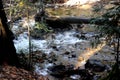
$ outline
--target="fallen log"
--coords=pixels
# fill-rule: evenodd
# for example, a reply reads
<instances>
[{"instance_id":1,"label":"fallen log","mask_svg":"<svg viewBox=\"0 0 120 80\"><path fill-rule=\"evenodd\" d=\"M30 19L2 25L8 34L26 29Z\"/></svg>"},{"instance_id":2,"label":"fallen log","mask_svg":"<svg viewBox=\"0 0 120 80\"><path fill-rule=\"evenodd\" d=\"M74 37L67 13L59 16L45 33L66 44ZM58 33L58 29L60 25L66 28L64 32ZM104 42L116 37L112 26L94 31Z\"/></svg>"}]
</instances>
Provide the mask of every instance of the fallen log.
<instances>
[{"instance_id":1,"label":"fallen log","mask_svg":"<svg viewBox=\"0 0 120 80\"><path fill-rule=\"evenodd\" d=\"M97 19L97 20L93 18L88 18L74 17L49 17L48 15L46 19L45 17L45 19L47 26L54 28L61 28L62 29L72 27L70 24L84 24L82 23L87 24L93 24L100 25L104 24L104 20L102 19ZM39 13L35 15L35 20L36 22L40 22L41 21L43 16L42 17L41 13Z\"/></svg>"},{"instance_id":2,"label":"fallen log","mask_svg":"<svg viewBox=\"0 0 120 80\"><path fill-rule=\"evenodd\" d=\"M76 24L80 23L79 24L83 23L88 24L89 24L91 19L90 18L86 18L76 17L62 17L55 19L61 21L68 23L73 24L77 23Z\"/></svg>"},{"instance_id":3,"label":"fallen log","mask_svg":"<svg viewBox=\"0 0 120 80\"><path fill-rule=\"evenodd\" d=\"M72 27L69 22L63 21L65 20L61 20L58 18L54 18L56 17L52 18L54 17L50 18L47 18L46 20L47 26L52 27L54 29L58 29L56 28L60 29L59 28L61 29L70 28L68 29L72 28Z\"/></svg>"},{"instance_id":4,"label":"fallen log","mask_svg":"<svg viewBox=\"0 0 120 80\"><path fill-rule=\"evenodd\" d=\"M87 24L91 24L102 25L104 21L102 19L98 19L96 20L93 18L88 18L74 17L48 17L46 20L47 22L52 21L56 21L57 23L57 21L71 24L83 24L81 23ZM94 20L96 21L93 21Z\"/></svg>"}]
</instances>

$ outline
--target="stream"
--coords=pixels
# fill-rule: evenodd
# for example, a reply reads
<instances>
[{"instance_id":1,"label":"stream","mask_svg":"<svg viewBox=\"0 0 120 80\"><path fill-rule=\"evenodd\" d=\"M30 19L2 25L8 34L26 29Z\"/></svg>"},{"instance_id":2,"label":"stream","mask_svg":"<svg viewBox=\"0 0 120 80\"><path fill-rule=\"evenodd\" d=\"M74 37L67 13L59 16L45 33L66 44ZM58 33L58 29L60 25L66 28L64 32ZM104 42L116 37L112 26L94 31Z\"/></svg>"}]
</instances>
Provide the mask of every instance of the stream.
<instances>
[{"instance_id":1,"label":"stream","mask_svg":"<svg viewBox=\"0 0 120 80\"><path fill-rule=\"evenodd\" d=\"M36 63L34 72L35 71L38 74L46 76L49 75L49 70L48 68L53 66L56 65L62 64L66 66L69 65L73 65L75 69L75 67L80 67L84 65L85 65L86 61L98 51L105 46L99 47L99 49L91 50L94 51L90 53L90 54L87 53L91 51L87 49L91 46L90 45L89 42L91 41L85 39L81 39L81 32L80 32L75 29L71 29L71 30L64 31L55 33L54 32L49 34L49 35L44 38L46 39L37 39L31 38L32 50L34 51L32 52L39 51L41 52L37 55L39 56L45 54L46 56L44 62L40 63ZM14 38L14 43L16 50L18 54L22 52L28 54L29 52L29 46L28 33L26 29L28 28L24 27L20 27L18 24L20 23L16 23L15 25L14 23L12 30L15 33L13 34L17 34L15 40ZM113 56L109 55L111 56L106 55L108 56L105 56L104 59L112 60L114 59ZM87 33L84 35L88 38L89 38L95 35L92 33ZM29 25L30 25L31 28L33 28L35 24L35 23L32 19ZM73 75L71 76L72 80L76 80L77 76L79 79L79 76L77 75ZM102 58L104 56L98 55L97 54L95 58ZM82 56L84 59L79 60L81 57ZM89 55L82 55L84 53L88 54ZM21 22L25 22L24 20ZM56 59L55 61L53 60Z\"/></svg>"}]
</instances>

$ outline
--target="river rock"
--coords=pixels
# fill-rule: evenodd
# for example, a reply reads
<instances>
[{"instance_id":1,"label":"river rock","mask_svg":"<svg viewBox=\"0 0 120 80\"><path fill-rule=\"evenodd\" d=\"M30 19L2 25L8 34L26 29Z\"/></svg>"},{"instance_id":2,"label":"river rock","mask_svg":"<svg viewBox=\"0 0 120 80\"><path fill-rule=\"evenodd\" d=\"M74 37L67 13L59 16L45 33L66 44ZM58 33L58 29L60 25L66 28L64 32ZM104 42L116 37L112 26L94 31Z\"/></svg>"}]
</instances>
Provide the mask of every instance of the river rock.
<instances>
[{"instance_id":1,"label":"river rock","mask_svg":"<svg viewBox=\"0 0 120 80\"><path fill-rule=\"evenodd\" d=\"M68 55L71 53L68 51L67 51L63 54Z\"/></svg>"},{"instance_id":2,"label":"river rock","mask_svg":"<svg viewBox=\"0 0 120 80\"><path fill-rule=\"evenodd\" d=\"M63 78L64 76L64 71L66 70L64 65L60 64L62 65L56 65L50 68L49 67L50 73L51 75L58 78Z\"/></svg>"},{"instance_id":3,"label":"river rock","mask_svg":"<svg viewBox=\"0 0 120 80\"><path fill-rule=\"evenodd\" d=\"M79 68L78 69L74 69L74 66L71 65L67 65L67 66L62 65L61 63L60 65L56 65L48 69L50 70L50 73L53 76L57 78L65 78L65 77L68 77L71 78L71 76L73 77L73 76L75 77L74 75L80 76L79 79L77 79L77 80L93 80L93 73L89 72L88 70L85 70L85 69L79 69ZM77 77L78 78L78 77ZM73 80L74 80L74 79ZM76 80L76 79L75 79Z\"/></svg>"},{"instance_id":4,"label":"river rock","mask_svg":"<svg viewBox=\"0 0 120 80\"><path fill-rule=\"evenodd\" d=\"M85 69L89 69L96 72L102 72L107 68L105 66L101 61L97 60L88 60L85 65Z\"/></svg>"}]
</instances>

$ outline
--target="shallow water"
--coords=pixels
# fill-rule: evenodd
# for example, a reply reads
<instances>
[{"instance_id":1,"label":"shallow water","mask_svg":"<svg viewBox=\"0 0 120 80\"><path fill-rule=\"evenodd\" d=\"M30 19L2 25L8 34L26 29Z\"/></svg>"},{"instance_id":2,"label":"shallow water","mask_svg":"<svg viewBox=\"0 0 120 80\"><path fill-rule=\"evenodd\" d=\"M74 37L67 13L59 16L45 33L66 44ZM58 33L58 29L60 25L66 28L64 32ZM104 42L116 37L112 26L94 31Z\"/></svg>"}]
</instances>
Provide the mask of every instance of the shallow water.
<instances>
[{"instance_id":1,"label":"shallow water","mask_svg":"<svg viewBox=\"0 0 120 80\"><path fill-rule=\"evenodd\" d=\"M65 46L70 45L75 45L77 43L84 41L84 40L78 38L73 35L79 34L72 30L69 31L66 31L62 33L55 34L55 38L53 39L37 40L39 39L35 40L37 39L31 39L31 43L33 47L33 51L42 50L44 52L49 54L51 52L52 48L49 46L55 45L57 47ZM21 35L20 33L16 40L14 40L14 44L16 48L18 54L19 53L21 52L19 51L23 51L25 53L29 53L29 49L28 51L29 47L28 33L27 32L23 32Z\"/></svg>"},{"instance_id":2,"label":"shallow water","mask_svg":"<svg viewBox=\"0 0 120 80\"><path fill-rule=\"evenodd\" d=\"M64 62L64 64L67 64L65 65L72 63L70 62L74 63L75 63L75 62L77 58L77 56L74 60L74 58L69 59L70 56L71 58L71 55L63 55L62 57L62 53L63 54L67 51L73 54L77 52L74 51L76 51L76 47L79 47L74 45L76 45L76 43L80 43L86 40L83 40L75 36L76 35L80 34L75 30L68 30L70 31L59 32L55 34L54 32L54 34L54 38L50 37L53 36L52 34L50 35L48 35L50 36L45 38L47 39L41 39L43 40L37 39L35 39L31 38L32 50L35 51L42 51L40 52L44 53L48 55L52 55L50 54L53 53L57 56L58 56L58 61L61 61L56 63L58 63L58 64L62 62ZM27 54L29 53L29 47L28 32L26 31L21 32L23 33L17 34L16 40L15 38L14 43L17 53L22 53L20 52ZM54 65L52 64L54 63L44 62L42 65L43 68L39 67L39 64L36 64L35 67L35 72L39 73L37 74L48 75L48 70L47 68ZM15 34L21 29L18 25L14 25L12 29ZM53 48L54 46L55 48L55 49Z\"/></svg>"},{"instance_id":3,"label":"shallow water","mask_svg":"<svg viewBox=\"0 0 120 80\"><path fill-rule=\"evenodd\" d=\"M76 67L77 66L78 68L78 64L80 67L80 65L84 65L86 63L86 59L90 58L88 57L90 56L87 56L88 52L90 52L91 51L87 51L85 55L87 58L82 60L83 61L79 62L79 58L82 56L82 57L84 56L80 54L82 54L85 53L86 47L89 47L89 40L84 40L79 37L75 36L78 35L79 35L82 33L77 31L73 29L71 30L61 32L53 33L53 34L49 34L49 36L44 39L40 40L41 39L35 39L31 38L32 49L34 53L34 51L39 51L43 53L41 54L47 54L45 55L50 56L54 54L56 56L57 60L56 62L51 62L53 63L48 62L48 60L44 60L46 61L42 63L37 63L35 66L35 72L39 74L44 75L44 76L49 75L49 70L47 69L55 64L57 65L58 64L68 65L72 64ZM17 51L17 53L22 53L20 52L28 54L29 52L29 45L28 34L27 30L25 30L18 34L17 35L16 39L14 40L14 44ZM13 29L12 29L15 34L21 29L18 25L14 25ZM89 33L84 35L89 38L93 36L94 35L96 34L93 33ZM73 76L70 77L72 78L80 77L77 75L73 75ZM111 55L109 58L107 57L106 56L109 56L107 55L104 57L105 59L107 58L109 60L111 58L112 60ZM103 58L101 55L97 55L96 58ZM94 53L91 53L92 55L88 54L91 56L97 52L93 51ZM52 57L46 57L49 59ZM32 26L34 23L33 21ZM54 35L54 38L53 36Z\"/></svg>"}]
</instances>

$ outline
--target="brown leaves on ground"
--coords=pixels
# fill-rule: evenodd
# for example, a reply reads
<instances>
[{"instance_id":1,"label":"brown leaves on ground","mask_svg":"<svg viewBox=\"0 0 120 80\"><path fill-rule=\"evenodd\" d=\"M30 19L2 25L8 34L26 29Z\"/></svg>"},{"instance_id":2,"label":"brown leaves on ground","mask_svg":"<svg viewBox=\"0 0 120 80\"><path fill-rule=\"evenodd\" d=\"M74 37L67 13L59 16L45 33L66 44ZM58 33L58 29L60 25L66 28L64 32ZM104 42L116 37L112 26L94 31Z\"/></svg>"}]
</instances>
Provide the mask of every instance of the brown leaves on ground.
<instances>
[{"instance_id":1,"label":"brown leaves on ground","mask_svg":"<svg viewBox=\"0 0 120 80\"><path fill-rule=\"evenodd\" d=\"M27 71L23 69L15 68L17 67L7 66L0 66L0 80L48 80L48 78L41 75L37 75L36 73Z\"/></svg>"}]
</instances>

